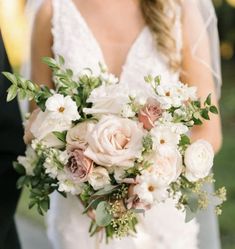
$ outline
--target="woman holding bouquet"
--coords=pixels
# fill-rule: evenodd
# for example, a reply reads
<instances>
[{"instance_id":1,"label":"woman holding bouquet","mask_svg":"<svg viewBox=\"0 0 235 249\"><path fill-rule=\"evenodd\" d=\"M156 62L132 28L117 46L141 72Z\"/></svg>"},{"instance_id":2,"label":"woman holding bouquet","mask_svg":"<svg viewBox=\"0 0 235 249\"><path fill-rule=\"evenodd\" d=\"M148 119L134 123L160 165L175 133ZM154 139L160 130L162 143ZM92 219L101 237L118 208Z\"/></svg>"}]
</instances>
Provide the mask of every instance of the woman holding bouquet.
<instances>
[{"instance_id":1,"label":"woman holding bouquet","mask_svg":"<svg viewBox=\"0 0 235 249\"><path fill-rule=\"evenodd\" d=\"M41 61L42 57L48 56L57 58L61 54L65 59L67 67L78 73L84 68L89 68L98 75L99 71L98 61L105 64L109 72L119 77L120 82L137 91L140 90L144 95L146 90L142 82L144 76L150 74L158 74L170 81L180 81L197 87L199 96L203 99L211 92L212 100L216 104L219 96L220 80L219 60L216 30L216 19L212 5L209 0L200 1L190 0L177 1L169 0L89 0L85 1L77 0L45 0L38 11L34 25L32 39L32 63L31 77L33 81L46 83L50 88L54 88L51 71ZM89 221L87 217L82 214L82 204L78 202L77 198L70 196L66 199L57 195L53 195L51 209L48 217L49 235L55 249L67 249L86 248L90 249L101 248L117 249L121 248L136 249L181 249L186 248L195 249L199 248L198 239L199 226L196 221L185 223L183 214L174 207L174 202L170 199L148 211L145 218L141 219L137 229L137 236L113 241L109 244L101 243L98 237L90 238L88 233ZM193 140L202 138L207 140L212 144L215 151L219 150L221 143L221 129L219 116L213 116L210 121L194 129L191 135ZM207 244L206 249L219 248L216 236L211 238L211 245Z\"/></svg>"}]
</instances>

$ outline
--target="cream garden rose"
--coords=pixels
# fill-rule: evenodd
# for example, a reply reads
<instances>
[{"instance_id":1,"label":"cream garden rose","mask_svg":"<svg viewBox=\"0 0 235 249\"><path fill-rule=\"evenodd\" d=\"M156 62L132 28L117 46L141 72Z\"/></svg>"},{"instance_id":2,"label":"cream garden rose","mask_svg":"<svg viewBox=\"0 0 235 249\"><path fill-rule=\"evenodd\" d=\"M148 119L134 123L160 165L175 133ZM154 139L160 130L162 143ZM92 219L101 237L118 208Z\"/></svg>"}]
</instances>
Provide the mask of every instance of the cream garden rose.
<instances>
[{"instance_id":1,"label":"cream garden rose","mask_svg":"<svg viewBox=\"0 0 235 249\"><path fill-rule=\"evenodd\" d=\"M108 171L103 167L99 167L101 166L94 168L92 172L89 176L88 178L88 182L92 185L92 187L96 190L103 188L108 185L110 184L110 179Z\"/></svg>"},{"instance_id":2,"label":"cream garden rose","mask_svg":"<svg viewBox=\"0 0 235 249\"><path fill-rule=\"evenodd\" d=\"M182 161L180 153L175 149L174 149L169 146L165 146L163 149L162 147L160 152L153 152L148 159L149 162L152 163L152 168L151 166L148 170L152 173L151 174L155 175L158 180L158 185L163 186L168 186L178 178L182 171Z\"/></svg>"},{"instance_id":3,"label":"cream garden rose","mask_svg":"<svg viewBox=\"0 0 235 249\"><path fill-rule=\"evenodd\" d=\"M129 167L133 166L134 160L141 156L142 148L142 140L144 135L144 131L142 127L136 122L126 118L121 118L111 115L109 115L104 117L96 124L91 132L87 135L88 147L84 153L87 157L92 159L96 163L100 165L109 167L114 166L125 166Z\"/></svg>"},{"instance_id":4,"label":"cream garden rose","mask_svg":"<svg viewBox=\"0 0 235 249\"><path fill-rule=\"evenodd\" d=\"M72 128L68 130L66 137L67 147L68 150L80 149L85 150L87 146L87 136L92 128L94 124L90 121L85 121L87 122L83 122L76 125Z\"/></svg>"},{"instance_id":5,"label":"cream garden rose","mask_svg":"<svg viewBox=\"0 0 235 249\"><path fill-rule=\"evenodd\" d=\"M187 148L185 152L185 156L184 160L186 167L185 175L188 180L193 182L205 177L208 176L209 173L213 165L214 153L213 149L211 145L211 144L204 140L200 139L193 143Z\"/></svg>"}]
</instances>

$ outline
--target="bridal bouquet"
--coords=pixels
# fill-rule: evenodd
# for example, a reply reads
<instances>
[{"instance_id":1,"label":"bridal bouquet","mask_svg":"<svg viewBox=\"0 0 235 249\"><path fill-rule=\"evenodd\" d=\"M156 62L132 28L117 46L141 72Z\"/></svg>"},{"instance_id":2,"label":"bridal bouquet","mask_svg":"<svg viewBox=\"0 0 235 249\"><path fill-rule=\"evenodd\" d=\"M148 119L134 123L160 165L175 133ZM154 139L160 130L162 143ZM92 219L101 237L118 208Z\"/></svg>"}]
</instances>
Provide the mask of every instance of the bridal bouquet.
<instances>
[{"instance_id":1,"label":"bridal bouquet","mask_svg":"<svg viewBox=\"0 0 235 249\"><path fill-rule=\"evenodd\" d=\"M16 170L23 175L18 182L19 188L25 185L30 188L30 200L29 207L37 206L39 213L43 214L50 208L50 195L53 191L57 191L64 196L71 194L77 196L84 205L84 214L93 208L95 215L95 220L91 222L90 233L94 234L99 231L101 227L105 229L107 238L127 236L135 232L139 215L169 198L175 199L176 207L186 212L186 221L192 219L197 211L207 207L209 201L216 203L219 214L221 205L225 198L225 189L221 188L211 195L201 189L204 183L213 181L213 177L210 173L213 163L214 152L211 145L203 139L191 143L189 135L190 129L196 125L201 125L204 119L209 120L209 113L217 113L216 107L212 105L210 94L203 104L196 98L196 88L185 85L180 82L167 79L164 75L155 77L149 75L144 78L142 88L131 89L127 84L119 83L117 78L107 73L105 67L100 64L100 75L94 75L91 70L85 69L78 75L74 75L73 71L64 67L64 58L60 57L58 62L50 57L43 59L53 71L55 90L51 90L44 86L40 87L32 82L19 76L8 73L3 73L13 83L8 91L8 102L17 96L21 98L33 99L39 108L34 116L30 129L32 139L26 151L26 156L20 156L14 165Z\"/></svg>"}]
</instances>

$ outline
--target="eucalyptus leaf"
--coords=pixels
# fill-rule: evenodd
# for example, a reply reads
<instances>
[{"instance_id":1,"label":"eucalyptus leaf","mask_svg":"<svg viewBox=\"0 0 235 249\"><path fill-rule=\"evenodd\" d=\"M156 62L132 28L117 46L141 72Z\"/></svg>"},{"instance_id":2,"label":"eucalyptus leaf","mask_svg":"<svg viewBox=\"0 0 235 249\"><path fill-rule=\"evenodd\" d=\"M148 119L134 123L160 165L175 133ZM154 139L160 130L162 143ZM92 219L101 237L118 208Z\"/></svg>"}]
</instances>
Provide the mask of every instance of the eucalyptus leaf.
<instances>
[{"instance_id":1,"label":"eucalyptus leaf","mask_svg":"<svg viewBox=\"0 0 235 249\"><path fill-rule=\"evenodd\" d=\"M190 208L188 207L186 207L185 222L187 223L194 219L196 217L196 213L192 212Z\"/></svg>"},{"instance_id":2,"label":"eucalyptus leaf","mask_svg":"<svg viewBox=\"0 0 235 249\"><path fill-rule=\"evenodd\" d=\"M192 193L188 193L187 198L188 207L189 207L191 211L196 213L197 212L199 207L198 200L198 195L194 193L190 192Z\"/></svg>"},{"instance_id":3,"label":"eucalyptus leaf","mask_svg":"<svg viewBox=\"0 0 235 249\"><path fill-rule=\"evenodd\" d=\"M107 195L113 192L118 186L108 185L106 186L102 189L98 191L94 194L92 195L95 196Z\"/></svg>"},{"instance_id":4,"label":"eucalyptus leaf","mask_svg":"<svg viewBox=\"0 0 235 249\"><path fill-rule=\"evenodd\" d=\"M96 209L96 224L99 226L104 227L110 224L111 220L112 220L112 216L108 211L109 207L110 207L108 203L105 201L103 201L99 203Z\"/></svg>"}]
</instances>

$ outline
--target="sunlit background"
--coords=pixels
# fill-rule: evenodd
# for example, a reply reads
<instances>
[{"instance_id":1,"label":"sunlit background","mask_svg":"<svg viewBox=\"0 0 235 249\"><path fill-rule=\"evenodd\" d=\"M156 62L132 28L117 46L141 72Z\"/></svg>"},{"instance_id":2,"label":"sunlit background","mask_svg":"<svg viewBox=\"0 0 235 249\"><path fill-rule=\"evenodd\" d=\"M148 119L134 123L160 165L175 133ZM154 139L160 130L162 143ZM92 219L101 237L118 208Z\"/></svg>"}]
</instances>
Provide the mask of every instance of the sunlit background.
<instances>
[{"instance_id":1,"label":"sunlit background","mask_svg":"<svg viewBox=\"0 0 235 249\"><path fill-rule=\"evenodd\" d=\"M223 75L223 84L221 104L221 110L224 134L224 144L223 148L216 158L215 174L216 176L218 185L225 185L228 191L228 200L224 207L223 215L220 218L220 229L223 249L235 249L235 167L234 163L235 141L235 70L235 0L214 0L214 2L218 18L218 23L221 42L221 52ZM28 57L29 40L28 39L29 26L24 13L25 0L0 0L0 25L3 36L11 63L14 69L17 70L27 61ZM21 200L18 210L19 216L30 218L33 222L35 224L43 229L43 220L37 215L35 211L28 211L27 206L27 191L24 191ZM35 236L39 236L38 232Z\"/></svg>"}]
</instances>

